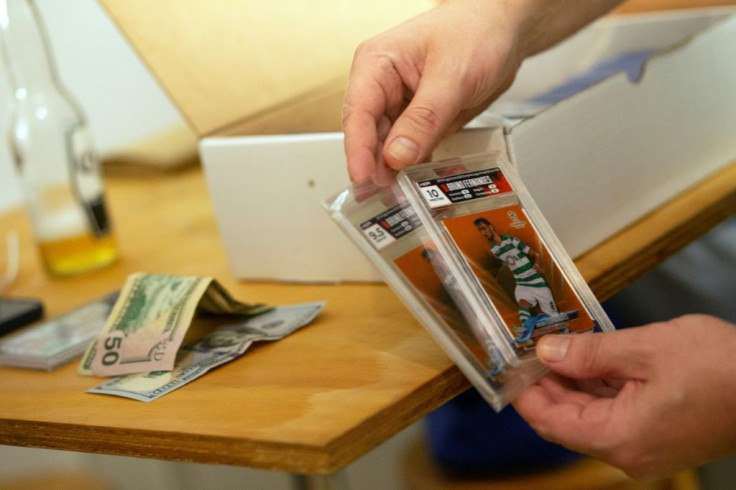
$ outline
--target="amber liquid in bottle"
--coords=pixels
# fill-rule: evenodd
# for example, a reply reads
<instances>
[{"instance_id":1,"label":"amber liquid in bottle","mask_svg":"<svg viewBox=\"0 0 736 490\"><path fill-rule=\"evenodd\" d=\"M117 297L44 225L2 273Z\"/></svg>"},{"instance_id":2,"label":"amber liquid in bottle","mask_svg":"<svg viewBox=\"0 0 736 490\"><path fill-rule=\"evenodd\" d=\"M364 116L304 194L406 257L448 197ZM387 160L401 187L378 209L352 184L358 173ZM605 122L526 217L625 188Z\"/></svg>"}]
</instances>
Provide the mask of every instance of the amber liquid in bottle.
<instances>
[{"instance_id":1,"label":"amber liquid in bottle","mask_svg":"<svg viewBox=\"0 0 736 490\"><path fill-rule=\"evenodd\" d=\"M43 242L39 242L38 246L45 266L53 275L68 275L95 269L106 265L114 261L117 256L117 246L114 239L110 234L99 238L90 233L85 233L80 235Z\"/></svg>"}]
</instances>

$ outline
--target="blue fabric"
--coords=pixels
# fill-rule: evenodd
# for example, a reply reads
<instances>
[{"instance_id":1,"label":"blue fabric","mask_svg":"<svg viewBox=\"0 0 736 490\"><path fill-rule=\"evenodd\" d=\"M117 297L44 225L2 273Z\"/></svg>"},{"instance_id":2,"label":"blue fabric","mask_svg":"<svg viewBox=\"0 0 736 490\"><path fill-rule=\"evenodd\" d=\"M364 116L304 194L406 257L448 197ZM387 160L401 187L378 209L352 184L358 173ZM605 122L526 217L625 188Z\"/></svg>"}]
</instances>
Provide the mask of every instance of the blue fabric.
<instances>
[{"instance_id":1,"label":"blue fabric","mask_svg":"<svg viewBox=\"0 0 736 490\"><path fill-rule=\"evenodd\" d=\"M650 58L654 51L646 50L621 54L613 59L597 64L585 72L574 76L562 84L548 91L533 98L533 102L545 105L551 105L566 99L620 72L625 72L632 82L638 80L645 62Z\"/></svg>"},{"instance_id":2,"label":"blue fabric","mask_svg":"<svg viewBox=\"0 0 736 490\"><path fill-rule=\"evenodd\" d=\"M430 414L425 418L430 452L435 462L448 471L457 472L467 476L497 474L505 474L564 465L578 459L579 455L558 445L547 442L537 435L525 421L509 406L497 414L475 390L472 388Z\"/></svg>"}]
</instances>

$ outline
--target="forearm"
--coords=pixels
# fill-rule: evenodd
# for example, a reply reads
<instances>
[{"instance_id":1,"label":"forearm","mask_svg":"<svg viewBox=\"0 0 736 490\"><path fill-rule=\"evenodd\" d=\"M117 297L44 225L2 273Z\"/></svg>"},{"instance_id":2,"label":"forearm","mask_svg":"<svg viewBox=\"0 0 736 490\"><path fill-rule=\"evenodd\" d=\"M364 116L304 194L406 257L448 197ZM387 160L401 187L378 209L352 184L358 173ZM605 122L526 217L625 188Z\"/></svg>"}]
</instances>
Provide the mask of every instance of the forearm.
<instances>
[{"instance_id":1,"label":"forearm","mask_svg":"<svg viewBox=\"0 0 736 490\"><path fill-rule=\"evenodd\" d=\"M623 0L446 0L438 7L368 40L356 49L343 108L343 126L349 171L353 182L370 176L376 182L389 183L393 178L393 172L428 159L432 151L443 136L461 128L486 108L511 86L519 66L525 58L552 46L618 5Z\"/></svg>"},{"instance_id":2,"label":"forearm","mask_svg":"<svg viewBox=\"0 0 736 490\"><path fill-rule=\"evenodd\" d=\"M554 45L577 31L623 2L623 0L501 0L507 13L518 27L517 31L519 36L520 52L523 58L536 54Z\"/></svg>"}]
</instances>

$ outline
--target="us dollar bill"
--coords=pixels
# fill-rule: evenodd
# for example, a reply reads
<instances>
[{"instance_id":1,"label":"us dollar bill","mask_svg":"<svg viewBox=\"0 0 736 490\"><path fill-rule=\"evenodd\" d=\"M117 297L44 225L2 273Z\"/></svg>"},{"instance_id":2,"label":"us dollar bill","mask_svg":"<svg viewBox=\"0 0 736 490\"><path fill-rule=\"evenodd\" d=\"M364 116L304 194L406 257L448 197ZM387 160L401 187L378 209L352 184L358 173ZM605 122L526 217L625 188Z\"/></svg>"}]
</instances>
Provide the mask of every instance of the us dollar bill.
<instances>
[{"instance_id":1,"label":"us dollar bill","mask_svg":"<svg viewBox=\"0 0 736 490\"><path fill-rule=\"evenodd\" d=\"M319 302L277 307L269 312L247 320L222 326L196 342L181 347L173 370L127 375L114 378L87 391L88 393L114 395L147 402L157 399L200 377L212 369L228 362L242 355L255 341L270 341L279 340L311 322L319 313L324 306L324 302Z\"/></svg>"},{"instance_id":2,"label":"us dollar bill","mask_svg":"<svg viewBox=\"0 0 736 490\"><path fill-rule=\"evenodd\" d=\"M178 350L197 312L205 312L215 314L233 314L251 316L260 314L270 309L263 304L248 304L237 301L213 278L207 277L181 276L160 274L137 273L129 276L99 335L88 346L79 365L79 373L85 375L108 376L173 369Z\"/></svg>"}]
</instances>

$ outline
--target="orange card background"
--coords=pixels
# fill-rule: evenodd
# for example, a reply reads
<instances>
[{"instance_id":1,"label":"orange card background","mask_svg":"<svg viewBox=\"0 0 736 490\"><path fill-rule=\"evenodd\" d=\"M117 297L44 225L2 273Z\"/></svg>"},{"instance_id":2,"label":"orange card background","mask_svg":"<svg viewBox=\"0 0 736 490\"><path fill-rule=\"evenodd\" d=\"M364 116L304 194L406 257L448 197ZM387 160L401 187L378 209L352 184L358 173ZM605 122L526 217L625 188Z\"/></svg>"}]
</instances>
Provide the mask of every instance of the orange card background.
<instances>
[{"instance_id":1,"label":"orange card background","mask_svg":"<svg viewBox=\"0 0 736 490\"><path fill-rule=\"evenodd\" d=\"M473 222L477 218L482 217L488 220L500 234L514 236L539 253L544 271L544 275L553 293L559 311L578 310L580 317L569 322L570 331L581 331L593 328L594 323L583 307L580 301L552 259L550 253L543 244L520 205L513 205L505 207L447 219L442 221L461 252L480 281L483 288L489 296L509 329L514 325L519 325L518 309L514 296L515 281L511 272L490 253L491 244L477 229ZM493 277L497 271L499 277Z\"/></svg>"},{"instance_id":2,"label":"orange card background","mask_svg":"<svg viewBox=\"0 0 736 490\"><path fill-rule=\"evenodd\" d=\"M406 277L416 289L420 291L432 308L438 313L476 360L484 368L488 368L488 357L484 348L475 336L445 289L433 267L421 254L424 249L430 247L422 245L399 257L394 261Z\"/></svg>"}]
</instances>

